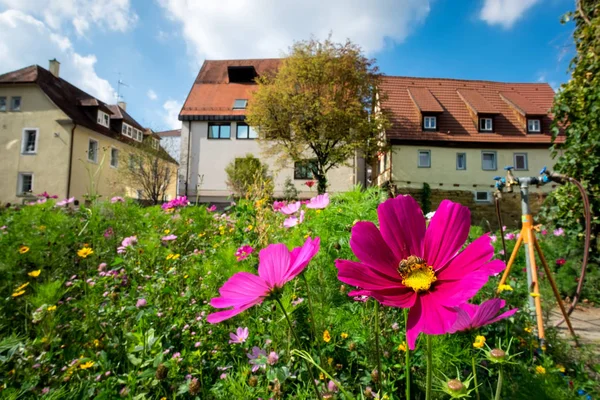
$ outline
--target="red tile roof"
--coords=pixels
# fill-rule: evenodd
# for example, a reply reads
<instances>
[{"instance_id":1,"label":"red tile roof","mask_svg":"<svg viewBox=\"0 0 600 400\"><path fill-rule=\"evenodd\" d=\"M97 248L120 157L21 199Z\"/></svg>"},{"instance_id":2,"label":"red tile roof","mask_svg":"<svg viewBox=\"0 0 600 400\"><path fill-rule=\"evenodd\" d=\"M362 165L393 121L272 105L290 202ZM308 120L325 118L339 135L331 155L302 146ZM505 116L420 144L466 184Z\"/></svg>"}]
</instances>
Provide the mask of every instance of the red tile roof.
<instances>
[{"instance_id":1,"label":"red tile roof","mask_svg":"<svg viewBox=\"0 0 600 400\"><path fill-rule=\"evenodd\" d=\"M470 108L477 114L498 114L498 110L482 95L476 90L464 90L457 90L457 93L464 102Z\"/></svg>"},{"instance_id":2,"label":"red tile roof","mask_svg":"<svg viewBox=\"0 0 600 400\"><path fill-rule=\"evenodd\" d=\"M500 96L516 110L523 115L545 115L548 113L548 109L545 109L536 104L529 101L518 93L516 92L506 92L502 91L504 92L500 92Z\"/></svg>"},{"instance_id":3,"label":"red tile roof","mask_svg":"<svg viewBox=\"0 0 600 400\"><path fill-rule=\"evenodd\" d=\"M176 130L172 130L157 132L155 132L158 136L162 138L165 137L180 137L181 135L181 129L174 129Z\"/></svg>"},{"instance_id":4,"label":"red tile roof","mask_svg":"<svg viewBox=\"0 0 600 400\"><path fill-rule=\"evenodd\" d=\"M416 88L409 88L408 91L410 97L421 112L429 112L436 113L443 112L443 108L427 88L414 87Z\"/></svg>"},{"instance_id":5,"label":"red tile roof","mask_svg":"<svg viewBox=\"0 0 600 400\"><path fill-rule=\"evenodd\" d=\"M432 78L419 78L387 76L382 78L381 87L385 94L382 106L388 112L393 126L386 132L388 138L412 141L469 142L492 143L508 143L512 142L538 144L551 144L550 133L551 115L547 113L541 118L542 134L527 134L525 125L506 101L500 96L500 92L519 95L519 104L524 107L521 103L529 104L526 109L550 110L555 93L549 85L544 83L512 83ZM442 107L444 111L438 115L438 132L423 131L419 111L412 100L409 93L414 93L415 88L426 88ZM479 133L466 105L459 93L480 113L493 111L499 113L495 117L495 133Z\"/></svg>"},{"instance_id":6,"label":"red tile roof","mask_svg":"<svg viewBox=\"0 0 600 400\"><path fill-rule=\"evenodd\" d=\"M258 75L262 75L275 72L281 63L281 59L249 59L247 60L206 60L203 65L186 100L180 113L180 119L191 116L244 116L246 111L242 109L233 110L234 100L239 99L251 99L253 92L257 89L257 85L253 83L230 83L228 77L228 67L253 66Z\"/></svg>"}]
</instances>

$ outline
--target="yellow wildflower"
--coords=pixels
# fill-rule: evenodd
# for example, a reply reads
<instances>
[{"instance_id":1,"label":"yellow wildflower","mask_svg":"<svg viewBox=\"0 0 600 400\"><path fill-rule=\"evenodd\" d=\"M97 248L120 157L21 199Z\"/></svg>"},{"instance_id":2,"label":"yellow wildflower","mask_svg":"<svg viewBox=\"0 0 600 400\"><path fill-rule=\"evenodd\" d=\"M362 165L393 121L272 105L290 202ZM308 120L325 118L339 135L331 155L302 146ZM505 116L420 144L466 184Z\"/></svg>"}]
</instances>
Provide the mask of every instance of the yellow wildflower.
<instances>
[{"instance_id":1,"label":"yellow wildflower","mask_svg":"<svg viewBox=\"0 0 600 400\"><path fill-rule=\"evenodd\" d=\"M47 309L47 311L55 311L57 308L57 306L55 305L51 306L50 305Z\"/></svg>"},{"instance_id":2,"label":"yellow wildflower","mask_svg":"<svg viewBox=\"0 0 600 400\"><path fill-rule=\"evenodd\" d=\"M27 246L23 245L19 247L19 252L20 254L24 254L28 252L31 249Z\"/></svg>"},{"instance_id":3,"label":"yellow wildflower","mask_svg":"<svg viewBox=\"0 0 600 400\"><path fill-rule=\"evenodd\" d=\"M43 231L47 228L46 227L45 225L41 225L40 227L39 225L39 230L42 231Z\"/></svg>"},{"instance_id":4,"label":"yellow wildflower","mask_svg":"<svg viewBox=\"0 0 600 400\"><path fill-rule=\"evenodd\" d=\"M329 343L331 339L331 336L328 330L325 330L323 333L323 340L327 343Z\"/></svg>"},{"instance_id":5,"label":"yellow wildflower","mask_svg":"<svg viewBox=\"0 0 600 400\"><path fill-rule=\"evenodd\" d=\"M168 235L170 233L170 229L165 229L164 232L164 234Z\"/></svg>"},{"instance_id":6,"label":"yellow wildflower","mask_svg":"<svg viewBox=\"0 0 600 400\"><path fill-rule=\"evenodd\" d=\"M473 347L478 348L483 348L484 345L486 341L486 339L484 336L478 335L475 340L473 344Z\"/></svg>"},{"instance_id":7,"label":"yellow wildflower","mask_svg":"<svg viewBox=\"0 0 600 400\"><path fill-rule=\"evenodd\" d=\"M198 237L202 238L201 237L205 236L205 233L200 233L199 232Z\"/></svg>"},{"instance_id":8,"label":"yellow wildflower","mask_svg":"<svg viewBox=\"0 0 600 400\"><path fill-rule=\"evenodd\" d=\"M31 283L27 282L23 284L22 285L15 289L15 292L19 291L27 287L27 286Z\"/></svg>"},{"instance_id":9,"label":"yellow wildflower","mask_svg":"<svg viewBox=\"0 0 600 400\"><path fill-rule=\"evenodd\" d=\"M542 366L536 366L535 371L536 369L536 373L542 375L546 373L546 369Z\"/></svg>"},{"instance_id":10,"label":"yellow wildflower","mask_svg":"<svg viewBox=\"0 0 600 400\"><path fill-rule=\"evenodd\" d=\"M331 366L333 362L333 358L331 357L330 356L327 360L327 361L329 365L330 366Z\"/></svg>"},{"instance_id":11,"label":"yellow wildflower","mask_svg":"<svg viewBox=\"0 0 600 400\"><path fill-rule=\"evenodd\" d=\"M169 260L173 258L174 254L169 254L166 258L166 260Z\"/></svg>"},{"instance_id":12,"label":"yellow wildflower","mask_svg":"<svg viewBox=\"0 0 600 400\"><path fill-rule=\"evenodd\" d=\"M82 249L78 250L77 255L82 258L86 258L90 255L94 253L94 252L91 248L87 247L83 247Z\"/></svg>"},{"instance_id":13,"label":"yellow wildflower","mask_svg":"<svg viewBox=\"0 0 600 400\"><path fill-rule=\"evenodd\" d=\"M229 230L230 234L232 232L234 232L234 228L230 228Z\"/></svg>"},{"instance_id":14,"label":"yellow wildflower","mask_svg":"<svg viewBox=\"0 0 600 400\"><path fill-rule=\"evenodd\" d=\"M176 260L180 258L180 254L173 254L175 255L171 258L174 260Z\"/></svg>"},{"instance_id":15,"label":"yellow wildflower","mask_svg":"<svg viewBox=\"0 0 600 400\"><path fill-rule=\"evenodd\" d=\"M184 279L186 279L190 276L187 274L186 274L184 275Z\"/></svg>"},{"instance_id":16,"label":"yellow wildflower","mask_svg":"<svg viewBox=\"0 0 600 400\"><path fill-rule=\"evenodd\" d=\"M321 212L321 210L319 209L315 211L317 212L315 213L320 214Z\"/></svg>"},{"instance_id":17,"label":"yellow wildflower","mask_svg":"<svg viewBox=\"0 0 600 400\"><path fill-rule=\"evenodd\" d=\"M566 370L564 366L560 364L557 364L556 367L561 373L564 373Z\"/></svg>"},{"instance_id":18,"label":"yellow wildflower","mask_svg":"<svg viewBox=\"0 0 600 400\"><path fill-rule=\"evenodd\" d=\"M28 276L35 278L36 278L41 274L41 270L34 270L36 271L32 271L28 273Z\"/></svg>"},{"instance_id":19,"label":"yellow wildflower","mask_svg":"<svg viewBox=\"0 0 600 400\"><path fill-rule=\"evenodd\" d=\"M527 327L523 329L526 331L524 332L531 333L532 333L532 329L531 327Z\"/></svg>"},{"instance_id":20,"label":"yellow wildflower","mask_svg":"<svg viewBox=\"0 0 600 400\"><path fill-rule=\"evenodd\" d=\"M406 352L407 350L406 342L401 343L398 347L398 351L401 351Z\"/></svg>"},{"instance_id":21,"label":"yellow wildflower","mask_svg":"<svg viewBox=\"0 0 600 400\"><path fill-rule=\"evenodd\" d=\"M530 296L536 298L541 296L537 293L533 292L532 292L531 291Z\"/></svg>"},{"instance_id":22,"label":"yellow wildflower","mask_svg":"<svg viewBox=\"0 0 600 400\"><path fill-rule=\"evenodd\" d=\"M342 339L346 339L350 336L346 333L345 332L341 333L341 335L340 335Z\"/></svg>"},{"instance_id":23,"label":"yellow wildflower","mask_svg":"<svg viewBox=\"0 0 600 400\"><path fill-rule=\"evenodd\" d=\"M94 339L93 342L93 346L97 348L100 347L101 343L98 339Z\"/></svg>"},{"instance_id":24,"label":"yellow wildflower","mask_svg":"<svg viewBox=\"0 0 600 400\"><path fill-rule=\"evenodd\" d=\"M325 379L325 375L321 372L319 376L320 381L321 380L324 380Z\"/></svg>"},{"instance_id":25,"label":"yellow wildflower","mask_svg":"<svg viewBox=\"0 0 600 400\"><path fill-rule=\"evenodd\" d=\"M18 297L24 294L25 292L25 290L19 290L21 291L17 291L12 294L12 297Z\"/></svg>"},{"instance_id":26,"label":"yellow wildflower","mask_svg":"<svg viewBox=\"0 0 600 400\"><path fill-rule=\"evenodd\" d=\"M253 225L249 224L251 225L248 225L247 229L248 231L252 231L253 229Z\"/></svg>"},{"instance_id":27,"label":"yellow wildflower","mask_svg":"<svg viewBox=\"0 0 600 400\"><path fill-rule=\"evenodd\" d=\"M513 291L513 289L510 285L506 284L505 284L498 286L497 292L500 293L504 291Z\"/></svg>"},{"instance_id":28,"label":"yellow wildflower","mask_svg":"<svg viewBox=\"0 0 600 400\"><path fill-rule=\"evenodd\" d=\"M87 369L91 368L95 363L93 361L89 361L85 363L79 365L79 368L84 370Z\"/></svg>"}]
</instances>

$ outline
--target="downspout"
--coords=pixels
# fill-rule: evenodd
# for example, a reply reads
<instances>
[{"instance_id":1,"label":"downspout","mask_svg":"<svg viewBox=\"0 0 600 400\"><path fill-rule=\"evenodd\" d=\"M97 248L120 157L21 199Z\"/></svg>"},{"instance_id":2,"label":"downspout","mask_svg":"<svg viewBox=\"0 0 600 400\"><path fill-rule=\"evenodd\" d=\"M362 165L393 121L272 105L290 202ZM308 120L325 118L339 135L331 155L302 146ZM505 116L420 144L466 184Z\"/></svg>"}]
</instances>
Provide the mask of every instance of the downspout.
<instances>
[{"instance_id":1,"label":"downspout","mask_svg":"<svg viewBox=\"0 0 600 400\"><path fill-rule=\"evenodd\" d=\"M186 176L185 189L185 193L186 197L188 196L189 182L190 177L189 176L190 164L191 156L190 151L192 138L191 125L191 120L192 119L188 120L188 149L186 167Z\"/></svg>"},{"instance_id":2,"label":"downspout","mask_svg":"<svg viewBox=\"0 0 600 400\"><path fill-rule=\"evenodd\" d=\"M77 125L74 121L73 127L71 131L71 140L70 144L69 161L68 167L67 186L67 192L66 199L70 198L71 190L71 185L72 163L73 159L74 139L74 133L77 126Z\"/></svg>"}]
</instances>

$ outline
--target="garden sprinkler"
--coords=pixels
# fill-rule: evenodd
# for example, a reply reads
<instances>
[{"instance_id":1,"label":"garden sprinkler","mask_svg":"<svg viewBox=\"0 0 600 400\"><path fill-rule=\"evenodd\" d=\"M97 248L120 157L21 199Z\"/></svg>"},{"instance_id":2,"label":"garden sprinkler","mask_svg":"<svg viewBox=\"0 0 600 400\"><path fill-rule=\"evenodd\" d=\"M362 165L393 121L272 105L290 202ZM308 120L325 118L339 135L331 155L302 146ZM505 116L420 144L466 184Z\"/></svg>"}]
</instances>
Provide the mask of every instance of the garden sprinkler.
<instances>
[{"instance_id":1,"label":"garden sprinkler","mask_svg":"<svg viewBox=\"0 0 600 400\"><path fill-rule=\"evenodd\" d=\"M522 229L499 284L498 292L507 279L521 246L525 248L527 278L528 288L530 292L529 307L536 315L538 336L540 341L540 346L544 348L545 335L539 287L539 279L535 256L536 250L568 328L577 345L577 338L564 305L553 276L534 233L533 219L529 203L529 186L534 185L539 186L550 182L559 180L561 176L557 174L548 173L545 167L541 172L541 177L515 177L512 172L513 166L506 166L506 178L496 176L495 193L496 198L500 198L503 190L509 193L513 192L513 186L520 187L522 215Z\"/></svg>"}]
</instances>

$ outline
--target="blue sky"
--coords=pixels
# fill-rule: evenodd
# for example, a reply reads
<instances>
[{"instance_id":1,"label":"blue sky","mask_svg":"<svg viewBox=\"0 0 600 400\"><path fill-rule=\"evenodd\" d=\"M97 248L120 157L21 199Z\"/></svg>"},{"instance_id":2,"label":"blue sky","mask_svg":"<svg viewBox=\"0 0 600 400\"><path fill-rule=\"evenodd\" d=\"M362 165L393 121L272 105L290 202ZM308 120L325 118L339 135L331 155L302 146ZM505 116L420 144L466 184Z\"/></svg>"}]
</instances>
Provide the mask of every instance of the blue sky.
<instances>
[{"instance_id":1,"label":"blue sky","mask_svg":"<svg viewBox=\"0 0 600 400\"><path fill-rule=\"evenodd\" d=\"M315 36L321 39L331 32L335 40L342 41L347 37L362 46L369 56L377 58L381 71L389 75L459 78L525 82L547 82L555 88L568 79L567 70L569 61L573 57L572 24L560 25L560 17L574 6L574 0L384 0L370 2L359 0L219 0L103 0L0 0L0 74L35 63L47 68L48 59L56 57L61 63L61 76L104 101L114 103L119 78L127 84L120 90L131 114L143 124L157 130L178 127L177 116L204 59L277 57L282 55L292 42Z\"/></svg>"}]
</instances>

